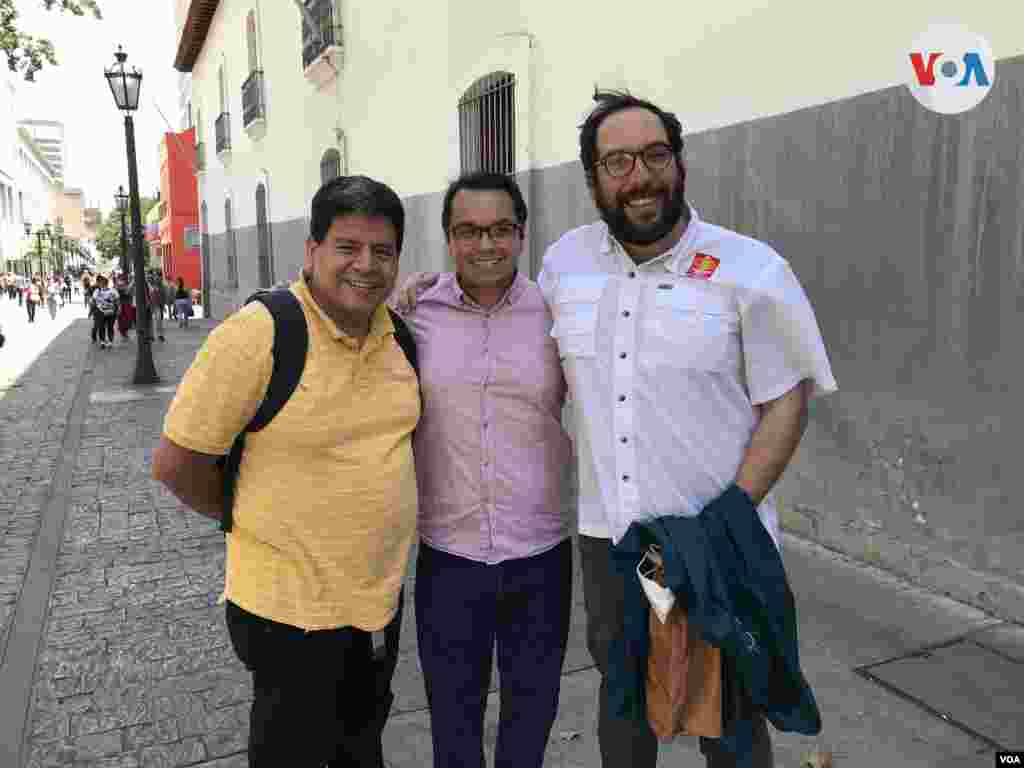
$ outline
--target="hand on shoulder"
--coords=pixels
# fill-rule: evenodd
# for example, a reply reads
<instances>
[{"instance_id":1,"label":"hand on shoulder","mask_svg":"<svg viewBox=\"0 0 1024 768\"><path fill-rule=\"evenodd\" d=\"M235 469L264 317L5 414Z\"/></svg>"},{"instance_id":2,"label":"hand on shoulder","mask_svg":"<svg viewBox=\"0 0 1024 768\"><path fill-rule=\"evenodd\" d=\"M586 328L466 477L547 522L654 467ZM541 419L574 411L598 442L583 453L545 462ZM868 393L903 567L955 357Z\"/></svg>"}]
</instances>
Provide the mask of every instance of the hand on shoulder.
<instances>
[{"instance_id":1,"label":"hand on shoulder","mask_svg":"<svg viewBox=\"0 0 1024 768\"><path fill-rule=\"evenodd\" d=\"M407 277L398 291L395 301L395 309L399 312L404 314L413 313L420 294L436 284L441 273L437 272L413 272Z\"/></svg>"}]
</instances>

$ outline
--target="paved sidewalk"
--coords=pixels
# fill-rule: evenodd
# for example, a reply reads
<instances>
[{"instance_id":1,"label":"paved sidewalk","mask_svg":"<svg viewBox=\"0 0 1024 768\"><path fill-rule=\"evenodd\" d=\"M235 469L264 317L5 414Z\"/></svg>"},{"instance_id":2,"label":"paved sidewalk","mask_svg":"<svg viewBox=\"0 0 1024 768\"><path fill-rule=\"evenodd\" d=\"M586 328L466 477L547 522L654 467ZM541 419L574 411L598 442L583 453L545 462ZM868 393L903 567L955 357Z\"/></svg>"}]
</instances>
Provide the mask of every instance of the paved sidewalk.
<instances>
[{"instance_id":1,"label":"paved sidewalk","mask_svg":"<svg viewBox=\"0 0 1024 768\"><path fill-rule=\"evenodd\" d=\"M59 766L240 768L244 766L250 692L248 677L230 648L218 599L223 579L223 539L214 523L187 510L149 479L149 463L173 389L213 322L200 320L187 331L168 325L166 344L153 344L160 386L131 388L135 346L103 351L81 347L82 321L53 342L16 388L0 395L0 467L0 618L17 617L26 633L13 637L0 661L0 725L25 736L19 765L17 744L0 744L0 768ZM836 766L907 766L913 768L971 768L994 765L995 744L1024 749L1024 723L1006 712L1024 712L1024 633L977 610L922 591L874 569L787 535L783 555L799 606L802 664L822 710L825 728L819 739L773 733L777 767L796 768L804 751L819 743L836 751ZM578 566L573 621L558 718L552 734L545 766L596 768L600 765L594 728L597 678L584 644L584 617ZM429 719L416 655L413 601L409 599L396 682L396 704L385 734L386 758L392 768L431 766ZM693 739L681 739L662 750L659 766L704 766ZM496 737L497 696L492 693L486 727L489 760ZM20 701L3 684L9 680L31 683ZM874 680L857 673L858 667L898 659L871 669ZM948 646L906 659L907 653L945 642ZM49 526L61 535L51 541L35 534ZM41 566L48 546L52 551L53 569ZM33 600L41 606L36 623L29 622ZM893 692L913 691L919 704Z\"/></svg>"}]
</instances>

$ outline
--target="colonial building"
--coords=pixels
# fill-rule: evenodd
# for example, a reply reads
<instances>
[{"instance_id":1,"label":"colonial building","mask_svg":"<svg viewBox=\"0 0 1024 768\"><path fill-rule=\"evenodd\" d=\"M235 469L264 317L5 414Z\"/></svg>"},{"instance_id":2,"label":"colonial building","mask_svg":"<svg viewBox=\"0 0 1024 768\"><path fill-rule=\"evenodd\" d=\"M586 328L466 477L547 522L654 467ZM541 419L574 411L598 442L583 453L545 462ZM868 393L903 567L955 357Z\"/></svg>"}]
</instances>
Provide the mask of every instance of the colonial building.
<instances>
[{"instance_id":1,"label":"colonial building","mask_svg":"<svg viewBox=\"0 0 1024 768\"><path fill-rule=\"evenodd\" d=\"M578 132L595 88L627 88L678 113L686 131L687 197L704 218L771 243L793 266L816 308L841 391L815 409L801 461L787 475L785 525L865 557L864 531L872 532L871 556L918 579L1024 614L1024 530L1018 522L1024 491L998 479L1012 477L1024 418L1015 394L1024 384L1018 333L1024 319L1024 218L1019 215L1024 188L1020 127L1024 122L1024 49L1020 3L957 5L953 20L988 40L996 61L990 90L980 104L961 114L941 114L917 103L907 86L929 51L912 47L936 17L935 5L921 0L835 4L781 0L770 5L729 0L708 4L445 0L417 3L394 0L178 0L176 68L192 74L192 108L198 141L203 268L214 317L222 317L256 287L296 276L301 263L310 198L323 180L339 173L368 174L393 185L406 202L408 221L401 269L439 269L447 264L440 214L443 189L459 172L480 167L517 175L531 209L522 269L536 275L546 246L568 229L597 219L579 162ZM948 79L972 50L950 53L937 73ZM997 572L1009 587L992 587Z\"/></svg>"},{"instance_id":2,"label":"colonial building","mask_svg":"<svg viewBox=\"0 0 1024 768\"><path fill-rule=\"evenodd\" d=\"M160 266L165 276L176 279L181 276L190 288L200 288L202 283L199 242L199 222L195 159L195 130L190 129L175 133L166 133L160 143L160 199L155 207L158 230L155 246Z\"/></svg>"}]
</instances>

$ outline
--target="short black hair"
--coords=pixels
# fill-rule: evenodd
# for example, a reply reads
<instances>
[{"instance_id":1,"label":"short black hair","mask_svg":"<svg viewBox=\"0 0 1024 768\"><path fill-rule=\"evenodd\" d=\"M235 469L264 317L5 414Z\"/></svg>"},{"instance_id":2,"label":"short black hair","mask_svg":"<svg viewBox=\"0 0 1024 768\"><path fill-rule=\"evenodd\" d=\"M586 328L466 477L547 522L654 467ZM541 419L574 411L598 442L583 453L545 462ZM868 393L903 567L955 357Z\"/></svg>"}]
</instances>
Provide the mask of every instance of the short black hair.
<instances>
[{"instance_id":1,"label":"short black hair","mask_svg":"<svg viewBox=\"0 0 1024 768\"><path fill-rule=\"evenodd\" d=\"M444 196L442 214L442 228L447 240L451 217L453 199L460 190L492 191L506 191L512 198L517 222L521 227L525 226L528 215L527 206L519 186L512 176L493 172L479 171L464 174L450 184Z\"/></svg>"},{"instance_id":2,"label":"short black hair","mask_svg":"<svg viewBox=\"0 0 1024 768\"><path fill-rule=\"evenodd\" d=\"M678 160L683 149L682 124L674 113L668 112L649 101L634 96L627 91L608 90L602 91L596 90L592 98L596 104L580 127L580 158L589 185L593 186L595 169L597 158L597 136L600 125L606 118L615 113L630 108L640 108L648 110L658 116L664 127L671 147Z\"/></svg>"},{"instance_id":3,"label":"short black hair","mask_svg":"<svg viewBox=\"0 0 1024 768\"><path fill-rule=\"evenodd\" d=\"M403 241L405 216L402 203L396 192L386 184L365 176L339 176L323 184L314 196L311 206L310 238L317 243L322 243L335 218L352 214L370 217L380 217L388 219L395 228L397 236L397 248L400 253Z\"/></svg>"}]
</instances>

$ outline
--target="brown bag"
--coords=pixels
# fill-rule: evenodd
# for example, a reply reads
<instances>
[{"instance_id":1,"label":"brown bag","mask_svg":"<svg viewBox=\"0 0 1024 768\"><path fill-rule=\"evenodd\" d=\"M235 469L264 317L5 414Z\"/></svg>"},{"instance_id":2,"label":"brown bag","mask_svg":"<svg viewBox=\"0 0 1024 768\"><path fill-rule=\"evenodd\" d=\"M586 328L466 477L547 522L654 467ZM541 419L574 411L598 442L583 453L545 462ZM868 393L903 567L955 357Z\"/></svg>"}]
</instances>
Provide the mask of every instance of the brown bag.
<instances>
[{"instance_id":1,"label":"brown bag","mask_svg":"<svg viewBox=\"0 0 1024 768\"><path fill-rule=\"evenodd\" d=\"M646 693L647 716L652 730L660 740L669 740L680 734L720 739L722 733L722 682L720 649L708 643L697 628L688 622L685 610L677 598L663 624L653 610L649 611L650 643L647 668ZM655 569L655 581L664 586L663 567Z\"/></svg>"}]
</instances>

